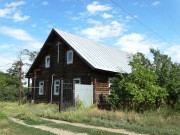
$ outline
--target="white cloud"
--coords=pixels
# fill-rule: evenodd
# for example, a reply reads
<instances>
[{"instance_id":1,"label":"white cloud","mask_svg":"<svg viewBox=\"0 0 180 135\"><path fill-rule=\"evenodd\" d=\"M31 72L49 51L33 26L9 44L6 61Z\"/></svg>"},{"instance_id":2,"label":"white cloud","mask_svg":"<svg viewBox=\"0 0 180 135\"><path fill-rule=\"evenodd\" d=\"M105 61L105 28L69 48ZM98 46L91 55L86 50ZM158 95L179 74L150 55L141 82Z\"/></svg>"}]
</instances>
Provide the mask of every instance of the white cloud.
<instances>
[{"instance_id":1,"label":"white cloud","mask_svg":"<svg viewBox=\"0 0 180 135\"><path fill-rule=\"evenodd\" d=\"M24 21L29 19L31 17L29 16L25 16L27 15L23 16L22 17L21 13L17 12L13 15L12 19L13 18L15 22Z\"/></svg>"},{"instance_id":2,"label":"white cloud","mask_svg":"<svg viewBox=\"0 0 180 135\"><path fill-rule=\"evenodd\" d=\"M11 10L7 8L3 9L0 9L0 17L5 17L11 13Z\"/></svg>"},{"instance_id":3,"label":"white cloud","mask_svg":"<svg viewBox=\"0 0 180 135\"><path fill-rule=\"evenodd\" d=\"M33 38L33 37L24 30L22 29L18 29L5 26L1 26L0 29L0 34L2 34L13 38L21 41L26 42L26 46L23 47L28 48L28 47L32 48L37 49L41 47L42 45L42 43Z\"/></svg>"},{"instance_id":4,"label":"white cloud","mask_svg":"<svg viewBox=\"0 0 180 135\"><path fill-rule=\"evenodd\" d=\"M90 14L94 14L98 12L108 11L111 10L111 7L107 5L100 5L99 2L95 1L91 4L87 5L87 9Z\"/></svg>"},{"instance_id":5,"label":"white cloud","mask_svg":"<svg viewBox=\"0 0 180 135\"><path fill-rule=\"evenodd\" d=\"M86 12L79 12L78 15L72 17L71 19L74 20L78 20L86 18L88 15L88 13ZM73 13L73 15L74 15L74 14Z\"/></svg>"},{"instance_id":6,"label":"white cloud","mask_svg":"<svg viewBox=\"0 0 180 135\"><path fill-rule=\"evenodd\" d=\"M100 25L101 23L102 22L92 19L88 19L87 22L91 24Z\"/></svg>"},{"instance_id":7,"label":"white cloud","mask_svg":"<svg viewBox=\"0 0 180 135\"><path fill-rule=\"evenodd\" d=\"M112 18L113 18L113 15L105 13L101 16L105 19Z\"/></svg>"},{"instance_id":8,"label":"white cloud","mask_svg":"<svg viewBox=\"0 0 180 135\"><path fill-rule=\"evenodd\" d=\"M45 6L49 4L48 3L47 1L43 1L45 2L41 2L43 3L41 4Z\"/></svg>"},{"instance_id":9,"label":"white cloud","mask_svg":"<svg viewBox=\"0 0 180 135\"><path fill-rule=\"evenodd\" d=\"M180 51L180 45L174 45L166 49L164 53L171 57L174 62L176 62L180 63L180 54L179 49Z\"/></svg>"},{"instance_id":10,"label":"white cloud","mask_svg":"<svg viewBox=\"0 0 180 135\"><path fill-rule=\"evenodd\" d=\"M3 26L1 26L0 29L0 33L14 38L22 41L32 41L33 39L27 32L21 29L17 29L9 27Z\"/></svg>"},{"instance_id":11,"label":"white cloud","mask_svg":"<svg viewBox=\"0 0 180 135\"><path fill-rule=\"evenodd\" d=\"M155 7L160 5L160 2L158 1L154 2L153 1L152 6L154 6Z\"/></svg>"},{"instance_id":12,"label":"white cloud","mask_svg":"<svg viewBox=\"0 0 180 135\"><path fill-rule=\"evenodd\" d=\"M0 65L0 71L6 72L6 70L10 68L13 62L17 57L15 56L17 55L12 52L11 53L7 47L7 51L1 51L0 56L0 62L1 60ZM12 46L10 45L4 45L7 46Z\"/></svg>"},{"instance_id":13,"label":"white cloud","mask_svg":"<svg viewBox=\"0 0 180 135\"><path fill-rule=\"evenodd\" d=\"M125 17L125 22L127 22L133 20L134 18L138 18L138 16L137 15L131 16L129 16L129 15Z\"/></svg>"},{"instance_id":14,"label":"white cloud","mask_svg":"<svg viewBox=\"0 0 180 135\"><path fill-rule=\"evenodd\" d=\"M13 2L5 4L5 8L1 9L0 10L0 17L2 18L11 19L15 21L13 22L18 22L27 20L31 17L26 15L21 15L23 14L21 10L16 7L18 7L23 5L26 4L24 1L20 1L16 2Z\"/></svg>"},{"instance_id":15,"label":"white cloud","mask_svg":"<svg viewBox=\"0 0 180 135\"><path fill-rule=\"evenodd\" d=\"M15 45L9 44L1 44L0 47L0 49L8 49L14 46Z\"/></svg>"},{"instance_id":16,"label":"white cloud","mask_svg":"<svg viewBox=\"0 0 180 135\"><path fill-rule=\"evenodd\" d=\"M90 28L85 29L79 32L82 34L91 39L97 40L98 41L104 38L116 37L117 36L121 35L124 29L124 24L120 24L119 22L115 21L112 22L108 25L95 26Z\"/></svg>"},{"instance_id":17,"label":"white cloud","mask_svg":"<svg viewBox=\"0 0 180 135\"><path fill-rule=\"evenodd\" d=\"M7 56L1 56L1 53L0 56L0 62L1 60L0 65L0 71L5 72L7 72L5 71L11 67L11 64L9 64L13 62L13 59L7 59L7 57L10 58Z\"/></svg>"},{"instance_id":18,"label":"white cloud","mask_svg":"<svg viewBox=\"0 0 180 135\"><path fill-rule=\"evenodd\" d=\"M24 5L26 3L23 1L19 1L15 2L7 3L5 6L9 8L12 8L10 7L14 8L15 7Z\"/></svg>"},{"instance_id":19,"label":"white cloud","mask_svg":"<svg viewBox=\"0 0 180 135\"><path fill-rule=\"evenodd\" d=\"M159 49L164 48L164 46L166 43L155 41L152 40L147 38L145 35L137 34L138 33L133 33L131 34L125 35L123 36L117 41L116 45L119 45L122 50L132 53L141 52L148 56L150 53L149 49L152 48Z\"/></svg>"}]
</instances>

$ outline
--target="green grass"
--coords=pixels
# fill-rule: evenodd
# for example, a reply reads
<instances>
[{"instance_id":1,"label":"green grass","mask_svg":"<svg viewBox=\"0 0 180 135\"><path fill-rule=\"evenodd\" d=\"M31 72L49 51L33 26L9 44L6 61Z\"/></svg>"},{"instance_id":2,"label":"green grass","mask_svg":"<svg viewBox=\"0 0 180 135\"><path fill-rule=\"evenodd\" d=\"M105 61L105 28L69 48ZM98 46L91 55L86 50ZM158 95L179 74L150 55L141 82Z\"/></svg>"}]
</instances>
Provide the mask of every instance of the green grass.
<instances>
[{"instance_id":1,"label":"green grass","mask_svg":"<svg viewBox=\"0 0 180 135\"><path fill-rule=\"evenodd\" d=\"M54 134L49 132L38 129L33 128L24 126L13 122L12 121L8 121L8 126L5 128L1 128L0 126L0 135L54 135Z\"/></svg>"},{"instance_id":2,"label":"green grass","mask_svg":"<svg viewBox=\"0 0 180 135\"><path fill-rule=\"evenodd\" d=\"M24 126L13 122L8 119L6 115L2 112L0 110L0 135L55 135L51 133L46 131L42 131L42 130L29 127Z\"/></svg>"},{"instance_id":3,"label":"green grass","mask_svg":"<svg viewBox=\"0 0 180 135\"><path fill-rule=\"evenodd\" d=\"M69 125L65 124L61 124L49 123L51 124L47 124L47 126L55 127L56 128L66 130L73 132L80 133L87 133L89 135L122 135L124 134L110 132L94 129L85 128Z\"/></svg>"},{"instance_id":4,"label":"green grass","mask_svg":"<svg viewBox=\"0 0 180 135\"><path fill-rule=\"evenodd\" d=\"M145 133L154 135L158 135L160 134L164 135L168 134L179 135L180 133L180 112L168 109L164 107L159 112L155 111L150 111L146 112L143 114L139 114L135 112L131 112L115 111L117 112L99 110L95 107L93 107L82 109L71 109L65 112L58 113L58 106L56 105L44 104L33 104L35 105L26 104L19 106L15 103L8 103L2 102L0 105L1 110L2 110L0 114L0 119L2 119L8 117L16 117L25 120L26 123L31 124L43 124L45 123L50 125L53 123L49 122L45 122L38 118L40 117L56 119L65 120L65 121L74 122L84 123L99 126L117 128L122 128L141 133ZM62 125L61 124L62 128L66 128L67 127ZM6 122L4 122L5 124L6 126ZM81 129L76 129L79 130Z\"/></svg>"}]
</instances>

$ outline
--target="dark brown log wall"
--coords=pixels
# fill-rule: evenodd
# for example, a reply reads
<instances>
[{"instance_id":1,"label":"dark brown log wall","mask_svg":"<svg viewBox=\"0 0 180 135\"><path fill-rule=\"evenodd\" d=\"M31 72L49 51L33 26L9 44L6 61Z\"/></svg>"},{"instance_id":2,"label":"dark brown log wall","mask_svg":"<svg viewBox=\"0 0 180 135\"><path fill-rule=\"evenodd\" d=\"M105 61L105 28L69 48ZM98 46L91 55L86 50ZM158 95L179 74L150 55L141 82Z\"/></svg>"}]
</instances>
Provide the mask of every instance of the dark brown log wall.
<instances>
[{"instance_id":1,"label":"dark brown log wall","mask_svg":"<svg viewBox=\"0 0 180 135\"><path fill-rule=\"evenodd\" d=\"M84 59L79 56L77 52L76 52L68 45L58 36L55 34L50 38L49 39L43 50L38 58L34 67L34 69L39 69L41 70L37 72L36 87L39 87L39 81L44 81L45 88L44 95L38 95L39 90L38 88L34 88L36 94L35 95L35 101L38 102L50 102L51 87L52 75L55 74L54 79L64 79L73 80L73 78L81 78L81 83L84 84L93 84L94 86L94 103L97 103L99 99L99 94L104 93L102 94L108 95L109 93L108 77L113 77L117 74L110 72L98 70L94 70L88 65ZM66 52L69 50L73 50L73 63L71 64L67 64L66 61ZM50 68L45 68L45 57L50 54ZM60 52L59 63L57 62L58 50L57 43L60 42ZM59 98L59 96L55 95L53 95L53 102L57 102Z\"/></svg>"}]
</instances>

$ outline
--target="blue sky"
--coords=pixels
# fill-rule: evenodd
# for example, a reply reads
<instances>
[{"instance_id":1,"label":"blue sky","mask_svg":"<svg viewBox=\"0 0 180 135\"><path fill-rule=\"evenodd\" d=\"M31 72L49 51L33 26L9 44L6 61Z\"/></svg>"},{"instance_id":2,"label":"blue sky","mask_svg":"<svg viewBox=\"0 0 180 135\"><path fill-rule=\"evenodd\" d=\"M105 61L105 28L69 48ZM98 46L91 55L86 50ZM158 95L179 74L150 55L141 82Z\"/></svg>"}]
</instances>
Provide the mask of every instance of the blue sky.
<instances>
[{"instance_id":1,"label":"blue sky","mask_svg":"<svg viewBox=\"0 0 180 135\"><path fill-rule=\"evenodd\" d=\"M18 58L19 50L28 49L32 51L36 50L37 51L41 48L52 28L59 29L76 35L89 38L126 51L134 53L138 51L142 52L149 56L149 48L153 47L160 50L162 53L167 54L176 62L180 62L180 9L180 0L112 0L99 0L95 1L91 0L24 0L20 1L8 0L0 0L0 71L4 71L11 66L11 63Z\"/></svg>"}]
</instances>

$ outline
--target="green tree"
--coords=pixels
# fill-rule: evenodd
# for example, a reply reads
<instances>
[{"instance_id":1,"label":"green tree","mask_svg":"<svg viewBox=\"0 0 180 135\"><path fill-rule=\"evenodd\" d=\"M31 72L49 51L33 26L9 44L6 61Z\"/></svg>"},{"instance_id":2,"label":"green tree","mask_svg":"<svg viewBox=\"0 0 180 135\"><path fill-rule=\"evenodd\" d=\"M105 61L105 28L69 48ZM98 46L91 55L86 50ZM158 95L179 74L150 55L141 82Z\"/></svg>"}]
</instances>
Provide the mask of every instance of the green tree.
<instances>
[{"instance_id":1,"label":"green tree","mask_svg":"<svg viewBox=\"0 0 180 135\"><path fill-rule=\"evenodd\" d=\"M18 77L16 76L12 76L6 73L0 72L0 101L15 101L17 99L18 95Z\"/></svg>"},{"instance_id":2,"label":"green tree","mask_svg":"<svg viewBox=\"0 0 180 135\"><path fill-rule=\"evenodd\" d=\"M168 103L172 106L172 109L176 103L177 100L180 93L180 65L172 62L170 57L167 55L161 54L159 50L151 49L150 50L153 55L154 59L153 67L154 66L155 67L155 71L158 77L157 82L155 83L161 87L165 88L168 94L167 99ZM156 102L157 107L159 104L159 100L157 97Z\"/></svg>"},{"instance_id":3,"label":"green tree","mask_svg":"<svg viewBox=\"0 0 180 135\"><path fill-rule=\"evenodd\" d=\"M171 105L172 108L174 108L174 106L177 102L180 94L180 65L176 63L174 64L172 64L170 73L169 77L169 81L167 86L166 87L169 95L167 99L168 100L168 104Z\"/></svg>"},{"instance_id":4,"label":"green tree","mask_svg":"<svg viewBox=\"0 0 180 135\"><path fill-rule=\"evenodd\" d=\"M28 49L25 49L19 53L24 56L28 56L28 61L29 59L30 63L25 63L25 65L30 66L31 66L32 63L35 59L38 54L38 52L36 51L29 51Z\"/></svg>"},{"instance_id":5,"label":"green tree","mask_svg":"<svg viewBox=\"0 0 180 135\"><path fill-rule=\"evenodd\" d=\"M24 56L27 56L27 59L31 62L29 63L22 62L22 67L24 65L31 66L32 63L35 59L38 53L39 52L33 51L32 52L27 49L22 50L24 51L20 51L20 55L18 60L14 61L12 64L11 69L10 67L7 71L7 73L13 76L19 76L20 64L21 61L20 58ZM24 72L23 75L25 74Z\"/></svg>"},{"instance_id":6,"label":"green tree","mask_svg":"<svg viewBox=\"0 0 180 135\"><path fill-rule=\"evenodd\" d=\"M145 58L144 54L140 53L138 53L134 55L132 61L131 60L130 65L132 68L132 73L128 75L127 84L127 88L131 95L133 95L133 99L132 100L138 104L139 108L143 109L146 102L147 103L153 103L155 102L157 98L161 101L163 99L164 99L167 94L165 89L155 84L158 78L158 77L155 72L155 69L147 58Z\"/></svg>"},{"instance_id":7,"label":"green tree","mask_svg":"<svg viewBox=\"0 0 180 135\"><path fill-rule=\"evenodd\" d=\"M11 67L7 70L7 73L12 76L19 76L20 64L20 60L17 60L13 62Z\"/></svg>"},{"instance_id":8,"label":"green tree","mask_svg":"<svg viewBox=\"0 0 180 135\"><path fill-rule=\"evenodd\" d=\"M108 100L110 103L113 109L113 110L122 109L123 109L123 110L127 108L126 104L132 101L132 99L131 101L132 97L131 94L127 91L126 86L126 79L127 75L125 74L119 73L117 77L113 78L112 84L110 90L111 88L111 92L109 96Z\"/></svg>"},{"instance_id":9,"label":"green tree","mask_svg":"<svg viewBox=\"0 0 180 135\"><path fill-rule=\"evenodd\" d=\"M36 51L32 51L32 52L27 49L24 49L24 50L20 52L20 54L19 59L13 62L11 68L10 67L7 71L7 74L10 75L5 77L7 78L16 78L16 82L18 80L19 82L20 68L20 62L22 62L20 58L25 57L31 62L29 63L21 63L23 67L25 65L30 66L33 61L34 61L36 56L38 53ZM0 96L2 96L3 100L6 100L15 99L17 92L18 94L18 90L19 84L17 85L18 87L16 87L11 84L13 84L11 81L10 85L5 85L5 87L1 87L1 92ZM21 94L24 95L25 91L27 91L27 89L23 88L24 93L23 91ZM22 79L24 78L25 72L22 71ZM25 80L22 84L26 84ZM14 81L12 79L10 80ZM12 94L15 93L16 93L16 94ZM11 95L11 99L10 97Z\"/></svg>"}]
</instances>

